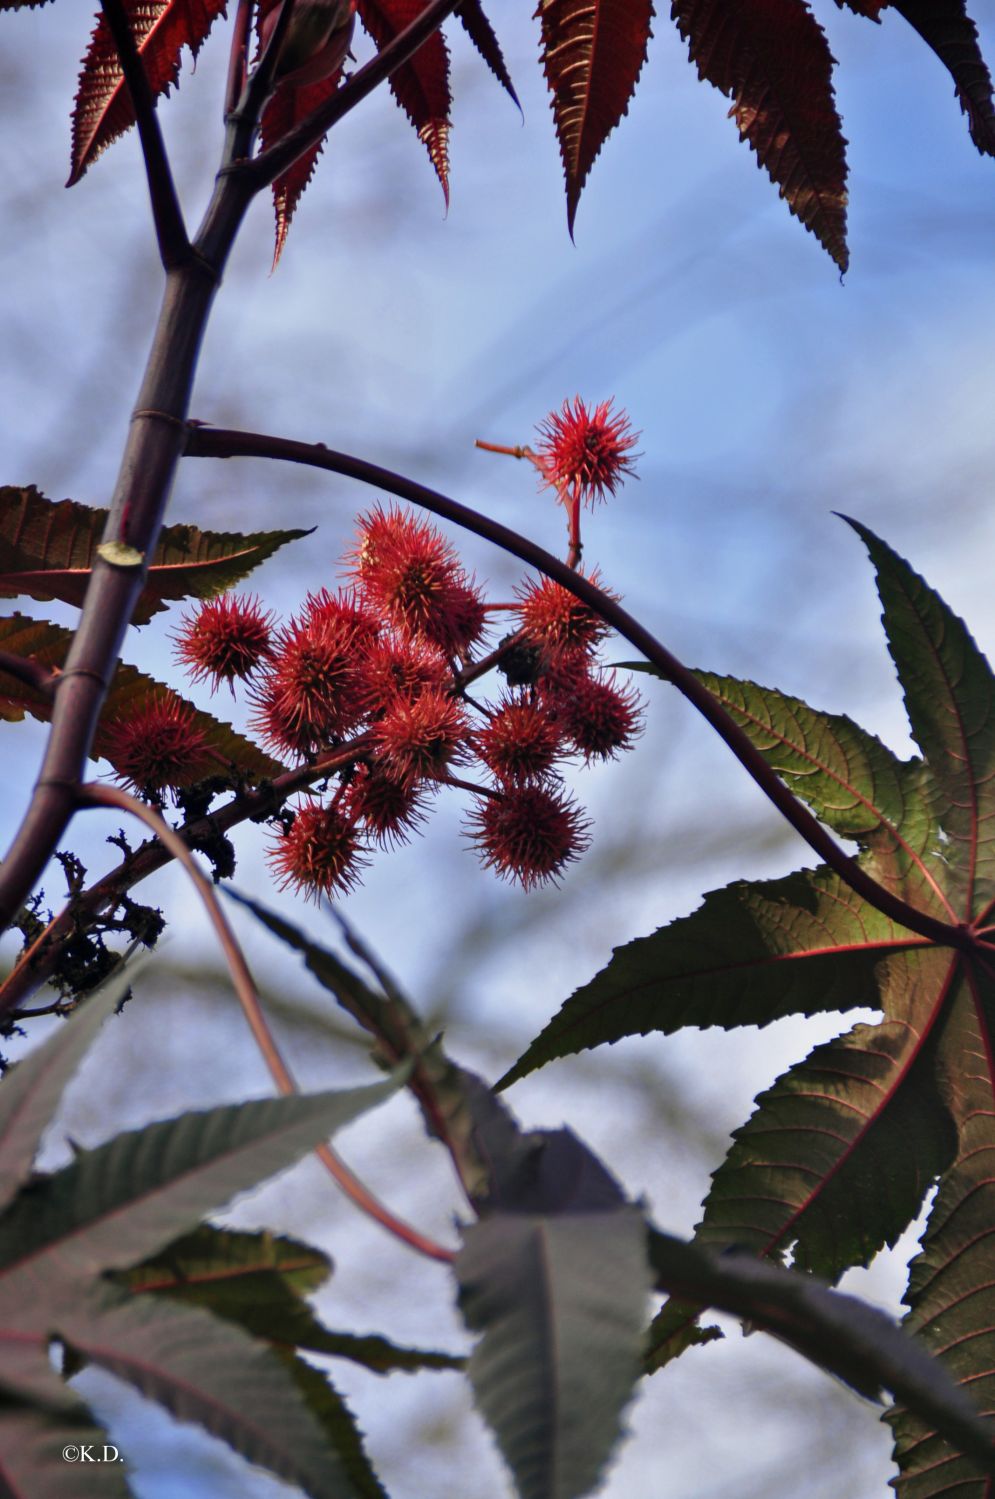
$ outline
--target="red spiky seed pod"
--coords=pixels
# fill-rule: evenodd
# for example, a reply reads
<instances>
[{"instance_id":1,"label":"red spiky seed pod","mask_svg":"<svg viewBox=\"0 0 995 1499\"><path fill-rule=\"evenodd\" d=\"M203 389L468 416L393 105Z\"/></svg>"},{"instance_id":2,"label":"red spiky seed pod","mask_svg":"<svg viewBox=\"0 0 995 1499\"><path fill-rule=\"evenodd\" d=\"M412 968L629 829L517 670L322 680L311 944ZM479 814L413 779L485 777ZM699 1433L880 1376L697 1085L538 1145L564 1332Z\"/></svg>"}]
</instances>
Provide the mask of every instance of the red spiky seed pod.
<instances>
[{"instance_id":1,"label":"red spiky seed pod","mask_svg":"<svg viewBox=\"0 0 995 1499\"><path fill-rule=\"evenodd\" d=\"M428 643L390 632L385 634L372 645L358 669L364 703L370 714L380 713L398 696L413 699L428 687L443 689L450 683L450 671L445 658L437 648Z\"/></svg>"},{"instance_id":2,"label":"red spiky seed pod","mask_svg":"<svg viewBox=\"0 0 995 1499\"><path fill-rule=\"evenodd\" d=\"M426 795L425 783L399 781L386 773L381 765L365 766L358 767L346 793L346 799L349 815L362 824L367 834L382 846L392 847L403 842L425 822L424 804Z\"/></svg>"},{"instance_id":3,"label":"red spiky seed pod","mask_svg":"<svg viewBox=\"0 0 995 1499\"><path fill-rule=\"evenodd\" d=\"M357 882L360 871L368 862L359 831L349 813L340 805L325 806L312 801L297 812L292 825L267 851L267 858L278 880L278 889L290 887L307 898L317 900L348 892Z\"/></svg>"},{"instance_id":4,"label":"red spiky seed pod","mask_svg":"<svg viewBox=\"0 0 995 1499\"><path fill-rule=\"evenodd\" d=\"M209 772L211 764L203 731L197 727L194 709L173 693L166 692L156 695L127 714L117 718L99 732L99 753L112 764L117 775L143 795L157 795L168 789L184 788L194 784Z\"/></svg>"},{"instance_id":5,"label":"red spiky seed pod","mask_svg":"<svg viewBox=\"0 0 995 1499\"><path fill-rule=\"evenodd\" d=\"M562 731L543 704L524 700L510 700L501 704L484 727L473 735L472 745L475 752L502 784L522 784L541 780L549 774L561 752Z\"/></svg>"},{"instance_id":6,"label":"red spiky seed pod","mask_svg":"<svg viewBox=\"0 0 995 1499\"><path fill-rule=\"evenodd\" d=\"M466 649L482 634L485 618L484 607L452 547L433 526L392 506L386 511L379 507L360 519L359 539L352 555L351 570L370 605L400 631L430 641L451 654Z\"/></svg>"},{"instance_id":7,"label":"red spiky seed pod","mask_svg":"<svg viewBox=\"0 0 995 1499\"><path fill-rule=\"evenodd\" d=\"M556 489L561 498L579 499L589 506L614 494L625 476L634 472L632 451L638 439L624 411L612 413L613 400L601 402L590 411L578 395L573 401L566 400L559 411L551 413L537 429L536 460L544 485Z\"/></svg>"},{"instance_id":8,"label":"red spiky seed pod","mask_svg":"<svg viewBox=\"0 0 995 1499\"><path fill-rule=\"evenodd\" d=\"M326 588L306 594L300 622L309 630L330 622L344 622L354 628L357 645L370 646L379 636L381 629L381 621L368 607L353 589L341 589L333 594Z\"/></svg>"},{"instance_id":9,"label":"red spiky seed pod","mask_svg":"<svg viewBox=\"0 0 995 1499\"><path fill-rule=\"evenodd\" d=\"M519 600L518 611L522 626L530 639L548 648L590 651L610 633L609 626L592 608L560 584L546 576L536 581L528 581L516 590ZM595 573L589 580L597 585L598 579Z\"/></svg>"},{"instance_id":10,"label":"red spiky seed pod","mask_svg":"<svg viewBox=\"0 0 995 1499\"><path fill-rule=\"evenodd\" d=\"M640 698L634 687L617 687L615 672L603 675L575 677L570 691L558 696L556 709L558 722L577 750L584 755L585 760L615 758L621 751L631 748L632 742L643 729L643 717Z\"/></svg>"},{"instance_id":11,"label":"red spiky seed pod","mask_svg":"<svg viewBox=\"0 0 995 1499\"><path fill-rule=\"evenodd\" d=\"M526 889L559 879L567 863L578 857L589 845L588 824L576 802L567 795L544 785L526 785L508 789L499 797L485 797L469 816L469 828L484 865L495 869L503 877L515 879Z\"/></svg>"},{"instance_id":12,"label":"red spiky seed pod","mask_svg":"<svg viewBox=\"0 0 995 1499\"><path fill-rule=\"evenodd\" d=\"M373 731L377 753L383 759L385 772L406 783L437 777L448 765L461 758L462 744L468 733L468 724L463 710L449 693L436 688L427 688L414 700L396 697L375 725Z\"/></svg>"},{"instance_id":13,"label":"red spiky seed pod","mask_svg":"<svg viewBox=\"0 0 995 1499\"><path fill-rule=\"evenodd\" d=\"M355 627L345 618L329 618L310 626L306 620L295 620L279 635L271 657L254 688L252 726L267 743L279 750L303 755L315 752L323 745L347 735L362 721L364 710L357 667L357 643Z\"/></svg>"},{"instance_id":14,"label":"red spiky seed pod","mask_svg":"<svg viewBox=\"0 0 995 1499\"><path fill-rule=\"evenodd\" d=\"M204 601L197 610L182 615L179 629L173 637L175 658L185 666L194 682L212 680L212 694L222 682L227 682L234 696L234 679L247 679L259 664L270 655L273 613L264 611L258 597L226 594Z\"/></svg>"}]
</instances>

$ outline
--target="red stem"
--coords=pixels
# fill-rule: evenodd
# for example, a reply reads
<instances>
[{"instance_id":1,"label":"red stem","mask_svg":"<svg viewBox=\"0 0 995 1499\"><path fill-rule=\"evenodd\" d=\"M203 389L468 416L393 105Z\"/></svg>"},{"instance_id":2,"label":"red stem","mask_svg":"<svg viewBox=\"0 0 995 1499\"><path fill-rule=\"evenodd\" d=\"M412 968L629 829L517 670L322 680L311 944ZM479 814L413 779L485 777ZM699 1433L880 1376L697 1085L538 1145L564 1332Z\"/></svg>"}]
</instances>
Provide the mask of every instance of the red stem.
<instances>
[{"instance_id":1,"label":"red stem","mask_svg":"<svg viewBox=\"0 0 995 1499\"><path fill-rule=\"evenodd\" d=\"M246 959L217 898L216 890L197 865L182 837L166 823L159 813L120 788L96 784L79 786L77 799L80 806L117 808L142 820L187 872L203 903L225 957L235 991L255 1042L277 1087L283 1096L295 1096L299 1090L282 1056L264 1014ZM346 1195L369 1216L411 1248L435 1260L450 1263L455 1254L402 1221L374 1197L328 1144L317 1147L315 1152Z\"/></svg>"}]
</instances>

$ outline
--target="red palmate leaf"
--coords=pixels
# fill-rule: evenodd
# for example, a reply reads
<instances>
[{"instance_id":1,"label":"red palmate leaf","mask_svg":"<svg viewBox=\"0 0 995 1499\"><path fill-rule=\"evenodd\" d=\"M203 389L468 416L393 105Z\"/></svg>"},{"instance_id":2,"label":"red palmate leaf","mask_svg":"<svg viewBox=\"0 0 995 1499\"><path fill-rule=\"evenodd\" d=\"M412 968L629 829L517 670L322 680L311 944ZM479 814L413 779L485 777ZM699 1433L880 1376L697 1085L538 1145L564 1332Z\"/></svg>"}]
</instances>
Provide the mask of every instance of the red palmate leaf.
<instances>
[{"instance_id":1,"label":"red palmate leaf","mask_svg":"<svg viewBox=\"0 0 995 1499\"><path fill-rule=\"evenodd\" d=\"M962 109L967 116L971 137L980 152L995 156L995 107L992 78L980 52L976 27L967 14L965 0L891 0L891 4L924 39L952 74Z\"/></svg>"},{"instance_id":2,"label":"red palmate leaf","mask_svg":"<svg viewBox=\"0 0 995 1499\"><path fill-rule=\"evenodd\" d=\"M488 19L483 10L479 0L463 0L455 12L478 52L497 79L517 105L519 101L506 65L500 45Z\"/></svg>"},{"instance_id":3,"label":"red palmate leaf","mask_svg":"<svg viewBox=\"0 0 995 1499\"><path fill-rule=\"evenodd\" d=\"M742 139L747 139L791 210L818 239L843 271L847 268L845 146L831 82L833 59L822 31L804 0L679 0L674 0L671 11L700 75L733 100L730 114L735 118Z\"/></svg>"},{"instance_id":4,"label":"red palmate leaf","mask_svg":"<svg viewBox=\"0 0 995 1499\"><path fill-rule=\"evenodd\" d=\"M334 94L339 86L342 74L340 69L330 77L311 84L280 86L267 103L261 119L260 140L264 149L274 144ZM276 223L275 242L272 270L276 268L284 247L292 218L300 198L311 179L324 143L324 138L298 158L289 169L274 181L272 189Z\"/></svg>"},{"instance_id":5,"label":"red palmate leaf","mask_svg":"<svg viewBox=\"0 0 995 1499\"><path fill-rule=\"evenodd\" d=\"M45 601L54 598L81 607L97 547L102 539L108 512L67 500L52 502L33 487L0 486L0 597L28 596ZM191 525L175 524L162 528L143 588L131 620L141 625L166 608L165 600L210 597L237 584L281 546L310 533L302 530L243 534L202 531Z\"/></svg>"},{"instance_id":6,"label":"red palmate leaf","mask_svg":"<svg viewBox=\"0 0 995 1499\"><path fill-rule=\"evenodd\" d=\"M878 22L880 18L880 11L888 4L890 0L836 0L837 6L842 9L844 5L857 14Z\"/></svg>"},{"instance_id":7,"label":"red palmate leaf","mask_svg":"<svg viewBox=\"0 0 995 1499\"><path fill-rule=\"evenodd\" d=\"M73 114L71 171L67 185L75 184L99 154L135 122L134 111L118 60L117 50L104 16L99 17L82 66ZM217 17L226 13L226 0L124 0L153 96L158 97L178 82L181 50L185 44L195 57Z\"/></svg>"},{"instance_id":8,"label":"red palmate leaf","mask_svg":"<svg viewBox=\"0 0 995 1499\"><path fill-rule=\"evenodd\" d=\"M540 19L543 68L552 97L554 119L566 180L568 223L571 235L578 201L589 172L607 137L626 113L645 59L654 10L652 0L541 0L535 16Z\"/></svg>"},{"instance_id":9,"label":"red palmate leaf","mask_svg":"<svg viewBox=\"0 0 995 1499\"><path fill-rule=\"evenodd\" d=\"M448 48L440 31L436 31L423 43L410 60L392 74L389 85L397 101L408 117L426 148L449 205L448 159L451 101ZM425 9L425 0L358 0L358 11L362 23L380 51Z\"/></svg>"}]
</instances>

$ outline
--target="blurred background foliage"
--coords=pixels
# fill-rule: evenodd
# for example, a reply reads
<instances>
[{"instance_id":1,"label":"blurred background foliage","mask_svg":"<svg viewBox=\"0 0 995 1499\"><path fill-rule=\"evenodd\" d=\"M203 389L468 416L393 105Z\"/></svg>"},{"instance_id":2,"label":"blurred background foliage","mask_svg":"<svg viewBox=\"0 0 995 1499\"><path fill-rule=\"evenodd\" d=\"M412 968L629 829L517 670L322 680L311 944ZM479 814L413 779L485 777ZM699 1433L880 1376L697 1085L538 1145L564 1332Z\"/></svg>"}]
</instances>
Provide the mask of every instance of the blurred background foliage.
<instances>
[{"instance_id":1,"label":"blurred background foliage","mask_svg":"<svg viewBox=\"0 0 995 1499\"><path fill-rule=\"evenodd\" d=\"M253 208L217 305L192 406L194 416L343 447L436 486L559 549L563 518L526 466L475 452L476 436L517 444L566 396L616 397L641 433L640 479L586 521L586 559L687 663L755 679L854 717L901 750L910 748L866 559L833 510L856 514L913 561L986 643L995 630L991 585L995 168L975 155L943 69L896 14L876 28L822 0L851 162L851 269L844 284L738 145L722 99L698 82L665 15L629 115L595 166L570 243L533 22L517 7L490 8L524 107L524 123L452 27L455 104L449 216L420 145L385 91L347 119L328 144L273 277L269 203ZM415 845L380 857L345 910L466 1064L497 1077L566 997L622 942L693 908L706 888L797 867L808 855L684 703L652 683L646 735L626 761L575 778L596 825L592 850L557 889L526 895L481 871L461 841L459 799L449 796ZM106 503L157 307L160 282L136 140L122 140L66 195L69 108L89 28L84 6L3 15L0 55L2 481L97 505ZM728 1324L726 1341L692 1352L642 1390L604 1495L660 1499L879 1499L889 1478L889 1437L871 1409L780 1347ZM572 1124L669 1231L690 1232L709 1176L753 1099L789 1062L843 1027L832 1019L632 1042L558 1063L514 1088L508 1099L526 1124ZM165 908L171 933L71 1092L50 1155L177 1110L269 1091L194 899L174 870L137 892ZM333 1252L338 1268L321 1306L329 1324L462 1349L445 1277L363 1222L309 1163L225 1216L306 1236ZM270 561L253 582L270 606L291 613L306 588L332 585L357 512L377 497L331 477L264 464L190 462L183 465L170 516L217 530L316 525L316 536ZM508 1483L457 1375L376 1376L336 1367L392 1499L498 1499ZM257 1499L287 1491L113 1383L88 1372L85 1390L134 1464L141 1499ZM425 1141L411 1105L401 1098L344 1135L345 1157L401 1213L447 1241L461 1206L440 1150ZM368 1079L362 1046L298 964L234 916L302 1086ZM220 147L219 112L226 48L221 25L162 113L188 216L196 222ZM31 787L44 732L25 723L8 727L0 832L9 837ZM331 918L275 896L260 856L265 834L242 829L237 885L337 941ZM845 1285L896 1310L915 1234ZM160 677L170 674L175 610L131 637L129 656ZM457 540L492 598L509 598L520 570L469 537ZM71 838L95 877L115 861L113 820L91 813ZM26 602L24 611L72 624L72 610ZM59 869L45 881L48 904L62 903ZM981 16L982 43L995 58L995 25Z\"/></svg>"}]
</instances>

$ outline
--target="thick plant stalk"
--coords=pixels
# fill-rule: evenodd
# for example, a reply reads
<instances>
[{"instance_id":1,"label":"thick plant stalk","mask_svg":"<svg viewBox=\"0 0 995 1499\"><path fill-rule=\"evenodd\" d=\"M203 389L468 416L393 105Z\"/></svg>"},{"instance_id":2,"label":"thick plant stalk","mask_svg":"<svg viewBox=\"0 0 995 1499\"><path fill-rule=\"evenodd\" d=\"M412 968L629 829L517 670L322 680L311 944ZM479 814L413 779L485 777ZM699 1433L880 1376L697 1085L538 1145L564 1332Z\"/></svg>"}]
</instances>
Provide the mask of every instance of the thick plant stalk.
<instances>
[{"instance_id":1,"label":"thick plant stalk","mask_svg":"<svg viewBox=\"0 0 995 1499\"><path fill-rule=\"evenodd\" d=\"M254 172L250 157L258 124L245 101L252 89L251 77L239 105L228 121L222 161L213 194L190 254L168 272L163 302L112 497L101 549L92 572L79 625L58 685L47 748L31 802L0 870L0 932L6 929L40 877L71 819L87 756L121 648L159 533L186 438L186 418L203 335L229 254L251 199L326 132L333 120L319 124L315 115L266 155L267 164ZM335 97L338 118L405 62L453 10L459 0L435 0Z\"/></svg>"}]
</instances>

